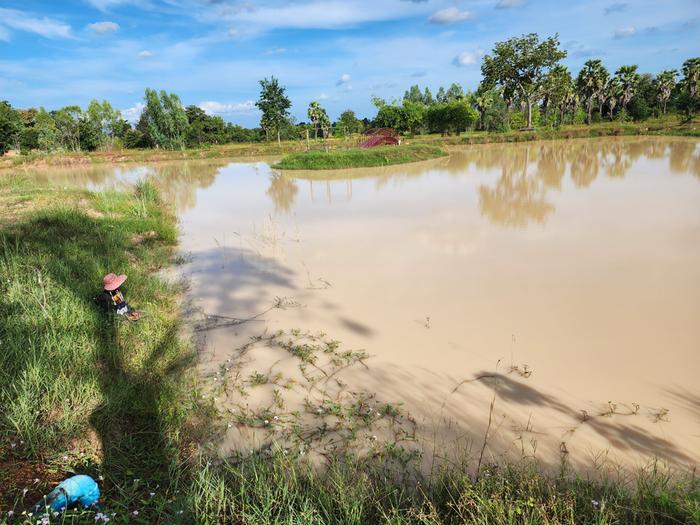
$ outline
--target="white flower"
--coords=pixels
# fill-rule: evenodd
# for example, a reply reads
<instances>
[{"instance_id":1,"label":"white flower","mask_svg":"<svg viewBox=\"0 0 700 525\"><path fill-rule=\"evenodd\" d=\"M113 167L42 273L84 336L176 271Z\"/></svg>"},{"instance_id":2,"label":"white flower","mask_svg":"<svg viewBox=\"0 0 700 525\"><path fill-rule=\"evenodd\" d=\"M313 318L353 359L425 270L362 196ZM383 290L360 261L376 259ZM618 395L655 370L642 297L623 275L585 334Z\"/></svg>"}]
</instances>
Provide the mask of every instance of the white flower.
<instances>
[{"instance_id":1,"label":"white flower","mask_svg":"<svg viewBox=\"0 0 700 525\"><path fill-rule=\"evenodd\" d=\"M269 423L269 420L265 420L264 423L266 425L270 424Z\"/></svg>"},{"instance_id":2,"label":"white flower","mask_svg":"<svg viewBox=\"0 0 700 525\"><path fill-rule=\"evenodd\" d=\"M599 501L595 500L591 500L592 505L597 508L599 505Z\"/></svg>"},{"instance_id":3,"label":"white flower","mask_svg":"<svg viewBox=\"0 0 700 525\"><path fill-rule=\"evenodd\" d=\"M27 487L26 489L25 487L22 492L24 498L24 495L25 497L28 491Z\"/></svg>"},{"instance_id":4,"label":"white flower","mask_svg":"<svg viewBox=\"0 0 700 525\"><path fill-rule=\"evenodd\" d=\"M155 496L155 492L151 492L149 493L150 497L154 497Z\"/></svg>"},{"instance_id":5,"label":"white flower","mask_svg":"<svg viewBox=\"0 0 700 525\"><path fill-rule=\"evenodd\" d=\"M138 516L139 513L138 510L135 510L131 513L135 516Z\"/></svg>"},{"instance_id":6,"label":"white flower","mask_svg":"<svg viewBox=\"0 0 700 525\"><path fill-rule=\"evenodd\" d=\"M14 511L12 510L11 510L7 512L7 516L10 517L12 517L14 515Z\"/></svg>"},{"instance_id":7,"label":"white flower","mask_svg":"<svg viewBox=\"0 0 700 525\"><path fill-rule=\"evenodd\" d=\"M274 419L276 421L280 420L279 419L279 418L278 416L274 416L273 420Z\"/></svg>"}]
</instances>

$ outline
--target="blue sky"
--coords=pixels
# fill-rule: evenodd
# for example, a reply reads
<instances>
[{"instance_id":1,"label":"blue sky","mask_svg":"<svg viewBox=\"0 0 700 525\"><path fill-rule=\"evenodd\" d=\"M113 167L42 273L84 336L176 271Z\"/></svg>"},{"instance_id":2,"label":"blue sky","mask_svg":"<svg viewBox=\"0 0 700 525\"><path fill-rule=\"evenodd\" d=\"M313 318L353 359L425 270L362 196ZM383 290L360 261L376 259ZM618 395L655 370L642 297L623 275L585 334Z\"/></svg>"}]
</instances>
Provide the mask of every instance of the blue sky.
<instances>
[{"instance_id":1,"label":"blue sky","mask_svg":"<svg viewBox=\"0 0 700 525\"><path fill-rule=\"evenodd\" d=\"M136 117L146 86L176 92L185 104L196 104L230 122L256 126L259 117L252 104L258 94L258 80L271 74L279 78L293 101L293 114L303 121L309 101L318 99L335 119L342 110L352 108L361 117L375 115L370 96L399 97L412 83L436 89L455 81L473 90L479 82L481 57L499 40L533 31L544 37L558 32L563 46L570 53L565 62L575 74L586 59L601 58L610 70L627 63L636 63L644 73L679 67L686 58L700 55L700 0L408 0L300 0L287 2L271 0L0 0L0 97L19 107L40 106L53 109L70 104L85 106L92 98L107 99L130 119Z\"/></svg>"}]
</instances>

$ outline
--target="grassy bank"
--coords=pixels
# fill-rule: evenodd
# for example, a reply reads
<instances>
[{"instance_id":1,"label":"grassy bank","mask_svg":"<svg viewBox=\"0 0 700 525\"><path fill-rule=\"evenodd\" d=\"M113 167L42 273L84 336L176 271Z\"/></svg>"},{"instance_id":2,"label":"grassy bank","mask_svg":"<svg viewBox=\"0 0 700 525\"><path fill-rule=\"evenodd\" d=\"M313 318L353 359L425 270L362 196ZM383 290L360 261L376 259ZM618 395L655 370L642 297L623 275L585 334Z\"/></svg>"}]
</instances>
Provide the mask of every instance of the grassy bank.
<instances>
[{"instance_id":1,"label":"grassy bank","mask_svg":"<svg viewBox=\"0 0 700 525\"><path fill-rule=\"evenodd\" d=\"M215 464L200 456L194 443L212 435L218 418L194 403L187 371L193 364L192 349L180 339L176 291L154 274L172 258L176 239L176 218L151 185L139 185L133 193L92 193L37 187L16 176L0 178L0 429L0 523L37 523L21 513L60 480L74 473L88 473L98 479L103 493L103 509L112 523L254 524L391 523L433 524L480 523L626 523L653 524L700 523L700 482L691 474L672 474L653 466L631 477L600 476L588 481L563 468L560 474L544 474L535 464L487 465L475 476L473 464L446 464L428 476L421 473L415 460L408 461L389 444L366 458L345 456L341 449L324 470L311 469L301 455L269 450ZM127 297L146 312L143 320L133 324L106 316L92 303L105 272L127 272ZM51 523L95 523L95 511L79 511L49 519Z\"/></svg>"},{"instance_id":2,"label":"grassy bank","mask_svg":"<svg viewBox=\"0 0 700 525\"><path fill-rule=\"evenodd\" d=\"M148 521L161 514L170 491L176 488L188 444L183 436L185 414L189 412L183 376L194 354L178 340L178 312L173 291L152 273L168 262L176 242L175 218L150 184L140 185L133 194L94 194L37 188L15 177L0 179L0 199L3 210L0 216L0 332L2 340L0 361L0 508L20 513L63 478L74 473L88 473L99 479L109 509L124 517L137 510ZM128 274L126 292L135 305L145 310L144 320L134 324L103 314L92 299L100 290L102 276L109 271ZM161 493L158 498L149 499L149 492ZM8 516L0 510L0 522Z\"/></svg>"},{"instance_id":3,"label":"grassy bank","mask_svg":"<svg viewBox=\"0 0 700 525\"><path fill-rule=\"evenodd\" d=\"M313 151L288 155L273 167L280 169L297 170L319 170L373 167L402 164L441 157L447 155L444 151L436 146L420 144L413 145L391 146L378 147L369 149L355 148L345 150Z\"/></svg>"},{"instance_id":4,"label":"grassy bank","mask_svg":"<svg viewBox=\"0 0 700 525\"><path fill-rule=\"evenodd\" d=\"M124 149L105 151L71 153L59 152L46 154L42 153L0 157L0 173L18 167L59 166L81 165L97 163L149 162L204 159L221 159L246 157L272 156L306 152L308 143L304 140L290 140L290 141L262 143L237 143L174 151L147 149ZM566 125L556 129L542 128L527 132L515 131L504 133L495 133L472 131L456 136L443 136L434 134L420 135L405 139L406 144L428 144L436 146L456 146L474 144L614 136L655 135L684 136L700 136L700 118L689 122L682 122L675 116L670 115L666 117L639 122L602 122L591 125ZM359 137L352 138L334 137L322 142L311 142L311 149L320 151L325 149L340 150L355 147Z\"/></svg>"}]
</instances>

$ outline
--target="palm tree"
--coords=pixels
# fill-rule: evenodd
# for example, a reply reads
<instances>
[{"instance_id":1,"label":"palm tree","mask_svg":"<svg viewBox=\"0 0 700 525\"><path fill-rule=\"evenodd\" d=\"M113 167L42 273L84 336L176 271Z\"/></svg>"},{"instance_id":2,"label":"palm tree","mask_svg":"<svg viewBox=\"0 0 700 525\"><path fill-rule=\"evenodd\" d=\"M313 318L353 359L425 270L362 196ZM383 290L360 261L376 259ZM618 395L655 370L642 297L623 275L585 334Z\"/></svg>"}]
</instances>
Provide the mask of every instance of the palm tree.
<instances>
[{"instance_id":1,"label":"palm tree","mask_svg":"<svg viewBox=\"0 0 700 525\"><path fill-rule=\"evenodd\" d=\"M682 70L684 77L681 83L684 91L687 93L689 100L689 104L686 111L687 111L688 116L692 116L695 110L700 92L700 57L696 57L687 60L683 63Z\"/></svg>"},{"instance_id":2,"label":"palm tree","mask_svg":"<svg viewBox=\"0 0 700 525\"><path fill-rule=\"evenodd\" d=\"M494 101L493 97L493 93L490 91L485 91L481 93L477 92L474 98L474 104L480 116L480 126L483 131L484 128L484 119L486 111L492 106Z\"/></svg>"},{"instance_id":3,"label":"palm tree","mask_svg":"<svg viewBox=\"0 0 700 525\"><path fill-rule=\"evenodd\" d=\"M658 74L654 82L656 88L658 101L662 104L662 112L665 116L667 102L676 83L677 70L665 70Z\"/></svg>"},{"instance_id":4,"label":"palm tree","mask_svg":"<svg viewBox=\"0 0 700 525\"><path fill-rule=\"evenodd\" d=\"M325 112L317 101L312 101L309 105L307 113L308 117L314 125L314 139L317 139L319 124L321 120L321 112Z\"/></svg>"},{"instance_id":5,"label":"palm tree","mask_svg":"<svg viewBox=\"0 0 700 525\"><path fill-rule=\"evenodd\" d=\"M573 122L573 117L579 104L579 95L574 87L572 82L565 90L561 112L561 120L563 123L564 115L568 113L572 114L572 124Z\"/></svg>"},{"instance_id":6,"label":"palm tree","mask_svg":"<svg viewBox=\"0 0 700 525\"><path fill-rule=\"evenodd\" d=\"M543 84L544 106L544 116L546 121L550 106L561 115L567 93L572 86L572 79L567 67L560 64L552 68L547 75ZM558 124L561 124L561 118L558 118Z\"/></svg>"},{"instance_id":7,"label":"palm tree","mask_svg":"<svg viewBox=\"0 0 700 525\"><path fill-rule=\"evenodd\" d=\"M609 115L610 120L613 120L614 110L616 106L618 101L622 94L622 87L618 78L614 77L608 80L604 93L605 97L608 103Z\"/></svg>"},{"instance_id":8,"label":"palm tree","mask_svg":"<svg viewBox=\"0 0 700 525\"><path fill-rule=\"evenodd\" d=\"M625 65L627 66L622 66L616 71L615 76L619 81L622 90L621 97L621 101L622 109L626 111L627 104L628 104L634 95L640 76L637 72L638 66L636 65Z\"/></svg>"},{"instance_id":9,"label":"palm tree","mask_svg":"<svg viewBox=\"0 0 700 525\"><path fill-rule=\"evenodd\" d=\"M600 100L600 98L606 84L609 74L607 70L602 63L602 61L596 59L587 61L577 77L577 85L581 97L586 99L587 107L587 123L591 125L592 117L592 110L593 104L596 99Z\"/></svg>"}]
</instances>

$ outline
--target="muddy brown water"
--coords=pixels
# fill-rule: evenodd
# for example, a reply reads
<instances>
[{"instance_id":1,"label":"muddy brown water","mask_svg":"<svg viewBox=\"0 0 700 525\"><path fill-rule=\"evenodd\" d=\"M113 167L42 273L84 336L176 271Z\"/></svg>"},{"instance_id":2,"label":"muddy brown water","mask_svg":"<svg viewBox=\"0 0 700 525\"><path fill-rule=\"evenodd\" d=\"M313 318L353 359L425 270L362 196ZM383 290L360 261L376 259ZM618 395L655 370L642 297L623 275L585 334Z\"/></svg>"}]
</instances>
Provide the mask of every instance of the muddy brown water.
<instances>
[{"instance_id":1,"label":"muddy brown water","mask_svg":"<svg viewBox=\"0 0 700 525\"><path fill-rule=\"evenodd\" d=\"M421 450L425 459L444 455L477 460L487 436L483 460L531 456L553 468L565 460L579 469L608 465L637 466L655 457L684 468L696 467L700 454L700 140L673 138L633 138L477 146L453 150L449 158L396 167L325 172L277 172L266 162L198 162L41 171L31 175L42 181L97 189L122 188L144 177L155 181L178 210L184 263L178 269L189 281L188 316L200 348L198 393L222 412L222 429L214 448L221 454L277 443L294 453L352 448L390 450L398 456Z\"/></svg>"}]
</instances>

